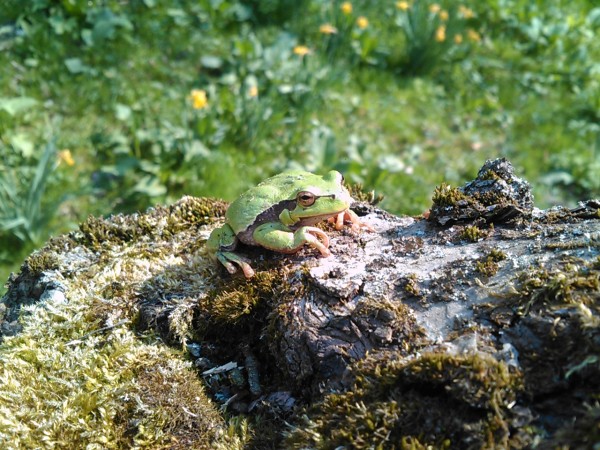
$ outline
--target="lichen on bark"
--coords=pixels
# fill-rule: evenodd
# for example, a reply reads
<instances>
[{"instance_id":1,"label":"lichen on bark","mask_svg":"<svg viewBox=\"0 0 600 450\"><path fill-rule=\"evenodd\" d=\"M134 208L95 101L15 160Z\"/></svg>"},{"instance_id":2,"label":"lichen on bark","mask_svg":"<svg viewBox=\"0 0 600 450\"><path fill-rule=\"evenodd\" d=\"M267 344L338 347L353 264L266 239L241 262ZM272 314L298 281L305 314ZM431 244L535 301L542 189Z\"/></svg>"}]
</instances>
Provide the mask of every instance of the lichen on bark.
<instances>
[{"instance_id":1,"label":"lichen on bark","mask_svg":"<svg viewBox=\"0 0 600 450\"><path fill-rule=\"evenodd\" d=\"M542 212L534 207L528 183L516 176L508 160L487 161L475 180L460 187L442 186L436 190L430 211L422 217L396 217L365 201L352 207L375 231L357 233L322 225L331 238L332 257L322 258L309 248L290 256L254 247L240 247L258 271L255 278L232 277L204 255L204 243L211 229L219 224L228 205L220 201L186 197L170 207L157 207L143 213L85 220L79 230L53 239L25 261L19 274L12 276L1 304L2 356L38 374L28 384L42 390L55 367L35 365L45 346L53 349L56 360L73 361L73 348L81 349L82 367L112 348L118 349L105 356L114 368L127 361L121 395L105 399L102 405L92 403L87 415L73 416L86 427L72 428L83 444L98 417L109 417L123 447L138 441L150 449L179 442L184 446L203 448L428 448L474 448L585 447L597 442L600 392L600 312L599 308L600 202L589 200L572 209L557 207ZM82 382L81 374L73 368L73 377L60 373L86 397L111 391L109 381ZM10 399L0 396L4 419L18 400L23 408L33 407L21 395L28 390L14 387ZM39 407L43 413L61 417L60 402ZM140 408L121 399L140 395ZM0 428L0 437L14 437L14 431ZM369 193L361 198L375 202L379 199ZM23 431L21 435L35 439L34 431ZM70 422L57 420L54 430ZM144 351L158 356L143 360ZM228 412L227 420L214 405Z\"/></svg>"}]
</instances>

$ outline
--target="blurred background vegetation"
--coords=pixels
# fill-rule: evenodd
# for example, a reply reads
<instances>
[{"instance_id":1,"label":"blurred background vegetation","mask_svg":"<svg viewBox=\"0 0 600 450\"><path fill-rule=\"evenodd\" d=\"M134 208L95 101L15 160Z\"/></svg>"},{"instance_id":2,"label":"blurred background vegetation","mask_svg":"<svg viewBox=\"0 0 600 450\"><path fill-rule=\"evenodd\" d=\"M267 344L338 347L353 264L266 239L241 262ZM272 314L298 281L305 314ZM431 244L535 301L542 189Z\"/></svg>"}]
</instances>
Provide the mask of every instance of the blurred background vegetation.
<instances>
[{"instance_id":1,"label":"blurred background vegetation","mask_svg":"<svg viewBox=\"0 0 600 450\"><path fill-rule=\"evenodd\" d=\"M516 165L518 173L533 184L537 206L574 205L577 200L600 196L600 8L594 7L595 0L335 1L300 0L2 0L0 12L0 278L17 269L24 256L52 236L75 228L84 217L142 210L156 203L170 203L185 194L234 199L241 191L268 176L292 167L321 172L334 168L343 172L348 180L385 195L383 207L397 214L417 214L428 208L434 187L444 181L457 185L473 177L485 159L506 156Z\"/></svg>"}]
</instances>

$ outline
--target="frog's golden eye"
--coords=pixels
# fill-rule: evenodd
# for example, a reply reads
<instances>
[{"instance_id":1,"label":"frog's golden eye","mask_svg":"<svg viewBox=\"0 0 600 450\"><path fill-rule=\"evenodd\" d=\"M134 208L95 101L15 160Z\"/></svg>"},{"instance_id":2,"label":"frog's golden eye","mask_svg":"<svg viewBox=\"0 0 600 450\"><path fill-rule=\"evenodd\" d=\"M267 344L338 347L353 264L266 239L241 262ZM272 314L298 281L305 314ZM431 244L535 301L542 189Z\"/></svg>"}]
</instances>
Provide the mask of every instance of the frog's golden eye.
<instances>
[{"instance_id":1,"label":"frog's golden eye","mask_svg":"<svg viewBox=\"0 0 600 450\"><path fill-rule=\"evenodd\" d=\"M314 204L316 200L316 196L310 192L306 191L302 191L297 194L297 200L300 204L301 206L306 207L310 206Z\"/></svg>"}]
</instances>

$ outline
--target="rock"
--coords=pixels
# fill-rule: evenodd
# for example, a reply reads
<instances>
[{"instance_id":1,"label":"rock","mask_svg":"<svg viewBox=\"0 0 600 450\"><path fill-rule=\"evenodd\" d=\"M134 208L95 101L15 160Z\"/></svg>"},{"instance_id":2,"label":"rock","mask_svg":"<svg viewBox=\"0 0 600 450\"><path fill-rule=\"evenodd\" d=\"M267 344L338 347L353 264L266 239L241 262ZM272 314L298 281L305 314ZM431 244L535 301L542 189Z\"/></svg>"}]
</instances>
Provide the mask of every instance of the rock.
<instances>
[{"instance_id":1,"label":"rock","mask_svg":"<svg viewBox=\"0 0 600 450\"><path fill-rule=\"evenodd\" d=\"M489 224L505 223L530 217L533 209L533 197L529 183L515 176L513 166L505 159L488 160L480 170L476 179L467 183L462 188L453 188L444 184L435 191L433 199L434 203L428 218L443 226L466 221Z\"/></svg>"}]
</instances>

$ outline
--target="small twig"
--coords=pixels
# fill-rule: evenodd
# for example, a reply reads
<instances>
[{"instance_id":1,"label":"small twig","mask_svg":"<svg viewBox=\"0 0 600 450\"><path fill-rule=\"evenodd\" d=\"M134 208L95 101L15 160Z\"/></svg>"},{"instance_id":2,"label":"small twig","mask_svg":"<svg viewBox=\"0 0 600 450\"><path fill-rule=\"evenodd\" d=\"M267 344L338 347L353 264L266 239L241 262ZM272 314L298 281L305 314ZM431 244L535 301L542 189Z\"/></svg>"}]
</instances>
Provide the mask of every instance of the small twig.
<instances>
[{"instance_id":1,"label":"small twig","mask_svg":"<svg viewBox=\"0 0 600 450\"><path fill-rule=\"evenodd\" d=\"M103 327L92 331L85 334L81 337L77 339L70 341L66 343L67 346L74 345L81 343L90 336L107 331L109 331L124 324L129 322L129 319L124 319L112 325Z\"/></svg>"},{"instance_id":2,"label":"small twig","mask_svg":"<svg viewBox=\"0 0 600 450\"><path fill-rule=\"evenodd\" d=\"M237 363L232 361L218 367L206 370L207 371L202 372L202 376L214 375L232 370L238 367Z\"/></svg>"}]
</instances>

